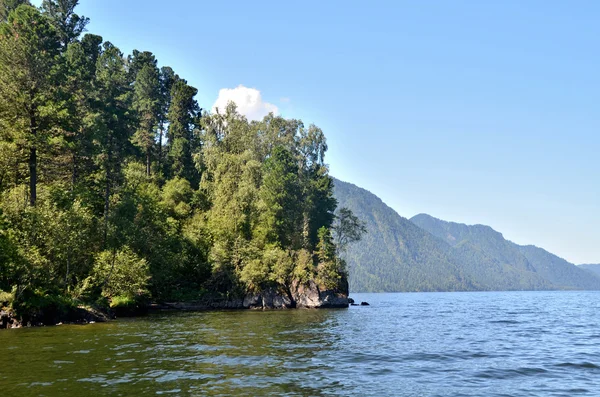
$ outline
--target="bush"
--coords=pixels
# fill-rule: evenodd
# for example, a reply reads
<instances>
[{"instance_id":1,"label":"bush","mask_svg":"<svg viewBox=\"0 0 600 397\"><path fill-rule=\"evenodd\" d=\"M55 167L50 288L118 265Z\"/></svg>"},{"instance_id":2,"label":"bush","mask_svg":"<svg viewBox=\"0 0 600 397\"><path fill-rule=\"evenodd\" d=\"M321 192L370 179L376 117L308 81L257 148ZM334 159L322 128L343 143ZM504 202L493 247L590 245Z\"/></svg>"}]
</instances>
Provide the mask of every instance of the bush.
<instances>
[{"instance_id":1,"label":"bush","mask_svg":"<svg viewBox=\"0 0 600 397\"><path fill-rule=\"evenodd\" d=\"M76 309L77 305L73 300L52 291L46 291L39 289L33 290L27 289L12 302L12 307L24 323L29 322L41 322L45 324L53 324L68 314Z\"/></svg>"},{"instance_id":2,"label":"bush","mask_svg":"<svg viewBox=\"0 0 600 397\"><path fill-rule=\"evenodd\" d=\"M130 248L126 246L117 251L103 251L97 255L94 267L94 278L96 283L100 283L102 290L102 295L110 298L121 297L126 297L134 300L149 293L147 288L150 277L149 268L146 260L141 258L133 252Z\"/></svg>"},{"instance_id":3,"label":"bush","mask_svg":"<svg viewBox=\"0 0 600 397\"><path fill-rule=\"evenodd\" d=\"M110 307L111 309L122 308L134 308L137 306L137 302L133 297L127 296L116 296L112 298L111 299L110 303Z\"/></svg>"},{"instance_id":4,"label":"bush","mask_svg":"<svg viewBox=\"0 0 600 397\"><path fill-rule=\"evenodd\" d=\"M14 294L0 290L0 307L9 307L11 306L14 299Z\"/></svg>"}]
</instances>

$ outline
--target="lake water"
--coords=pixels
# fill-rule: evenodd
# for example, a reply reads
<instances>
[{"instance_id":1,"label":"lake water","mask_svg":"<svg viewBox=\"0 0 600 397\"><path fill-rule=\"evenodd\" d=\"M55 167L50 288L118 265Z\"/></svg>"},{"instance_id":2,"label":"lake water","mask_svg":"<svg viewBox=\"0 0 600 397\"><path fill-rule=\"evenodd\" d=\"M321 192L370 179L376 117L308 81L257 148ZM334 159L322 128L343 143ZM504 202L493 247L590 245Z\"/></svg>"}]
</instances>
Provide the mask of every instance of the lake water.
<instances>
[{"instance_id":1,"label":"lake water","mask_svg":"<svg viewBox=\"0 0 600 397\"><path fill-rule=\"evenodd\" d=\"M239 311L231 312L172 313L84 326L64 326L0 331L0 394L7 396L88 396L105 395L124 396L169 394L187 396L517 396L600 396L600 292L491 292L470 293L354 294L355 300L367 300L372 306L335 310Z\"/></svg>"}]
</instances>

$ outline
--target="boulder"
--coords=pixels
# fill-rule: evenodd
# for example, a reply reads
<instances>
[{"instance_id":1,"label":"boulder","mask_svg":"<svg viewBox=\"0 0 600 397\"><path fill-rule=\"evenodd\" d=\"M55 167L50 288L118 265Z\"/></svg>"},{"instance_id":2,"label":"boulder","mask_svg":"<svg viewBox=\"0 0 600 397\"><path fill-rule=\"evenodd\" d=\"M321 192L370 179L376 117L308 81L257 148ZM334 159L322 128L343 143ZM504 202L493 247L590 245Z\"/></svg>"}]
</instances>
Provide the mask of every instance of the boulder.
<instances>
[{"instance_id":1,"label":"boulder","mask_svg":"<svg viewBox=\"0 0 600 397\"><path fill-rule=\"evenodd\" d=\"M307 283L301 283L297 281L293 281L288 291L281 288L270 288L258 293L247 294L243 301L243 308L252 309L273 309L296 308L347 308L349 304L347 293L342 290L335 290L325 289L319 286L316 282L311 280ZM346 284L342 283L342 287Z\"/></svg>"},{"instance_id":2,"label":"boulder","mask_svg":"<svg viewBox=\"0 0 600 397\"><path fill-rule=\"evenodd\" d=\"M259 293L249 294L243 299L243 307L249 309L277 309L290 308L294 307L294 303L286 294L279 292L272 288L270 288Z\"/></svg>"},{"instance_id":3,"label":"boulder","mask_svg":"<svg viewBox=\"0 0 600 397\"><path fill-rule=\"evenodd\" d=\"M292 295L296 301L297 307L306 308L347 308L349 305L348 297L346 292L339 290L322 289L317 283L312 280L305 284L303 284L296 282L292 284Z\"/></svg>"}]
</instances>

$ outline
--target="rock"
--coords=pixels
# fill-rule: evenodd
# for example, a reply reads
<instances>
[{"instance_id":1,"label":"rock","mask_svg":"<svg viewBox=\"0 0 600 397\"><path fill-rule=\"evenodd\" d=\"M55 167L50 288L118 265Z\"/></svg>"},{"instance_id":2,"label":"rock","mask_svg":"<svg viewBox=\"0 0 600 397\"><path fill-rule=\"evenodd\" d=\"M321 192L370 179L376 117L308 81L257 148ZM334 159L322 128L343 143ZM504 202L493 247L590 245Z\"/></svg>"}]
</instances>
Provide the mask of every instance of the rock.
<instances>
[{"instance_id":1,"label":"rock","mask_svg":"<svg viewBox=\"0 0 600 397\"><path fill-rule=\"evenodd\" d=\"M10 328L9 327L9 323L11 323L11 317L8 312L4 311L0 311L0 329Z\"/></svg>"},{"instance_id":2,"label":"rock","mask_svg":"<svg viewBox=\"0 0 600 397\"><path fill-rule=\"evenodd\" d=\"M305 285L298 282L292 283L292 295L296 303L298 308L347 308L349 304L346 292L335 290L323 290L312 280Z\"/></svg>"},{"instance_id":3,"label":"rock","mask_svg":"<svg viewBox=\"0 0 600 397\"><path fill-rule=\"evenodd\" d=\"M295 303L286 294L271 288L256 294L250 294L245 297L243 301L243 307L250 309L278 309L291 308L295 307Z\"/></svg>"},{"instance_id":4,"label":"rock","mask_svg":"<svg viewBox=\"0 0 600 397\"><path fill-rule=\"evenodd\" d=\"M356 302L351 298L348 298L348 303L352 305L353 304Z\"/></svg>"},{"instance_id":5,"label":"rock","mask_svg":"<svg viewBox=\"0 0 600 397\"><path fill-rule=\"evenodd\" d=\"M291 283L288 291L281 289L270 288L259 293L249 294L243 299L243 308L252 309L273 309L296 308L347 308L349 304L347 293L339 290L326 290L321 288L314 281L310 281L306 284L296 281Z\"/></svg>"},{"instance_id":6,"label":"rock","mask_svg":"<svg viewBox=\"0 0 600 397\"><path fill-rule=\"evenodd\" d=\"M369 306L371 305L367 302L361 302L361 304L359 305L364 306Z\"/></svg>"},{"instance_id":7,"label":"rock","mask_svg":"<svg viewBox=\"0 0 600 397\"><path fill-rule=\"evenodd\" d=\"M349 304L352 306L359 306L361 305L354 303Z\"/></svg>"}]
</instances>

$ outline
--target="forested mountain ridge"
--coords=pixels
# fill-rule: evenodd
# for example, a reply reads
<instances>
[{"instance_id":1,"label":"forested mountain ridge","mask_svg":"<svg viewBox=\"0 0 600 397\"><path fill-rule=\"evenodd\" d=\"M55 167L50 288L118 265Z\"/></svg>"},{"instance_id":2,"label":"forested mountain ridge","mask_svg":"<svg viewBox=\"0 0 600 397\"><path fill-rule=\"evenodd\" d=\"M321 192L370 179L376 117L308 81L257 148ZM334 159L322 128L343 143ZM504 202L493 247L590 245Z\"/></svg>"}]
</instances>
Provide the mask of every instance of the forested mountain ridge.
<instances>
[{"instance_id":1,"label":"forested mountain ridge","mask_svg":"<svg viewBox=\"0 0 600 397\"><path fill-rule=\"evenodd\" d=\"M214 114L202 110L195 98L198 91L168 66L160 67L152 52L135 50L127 57L113 44L94 34L83 34L89 19L74 13L79 0L44 0L41 8L34 7L26 0L0 0L0 307L9 306L23 316L36 317L40 312L59 311L79 304L107 306L153 300L194 300L210 292L228 298L269 289L291 298L293 288L312 283L322 288L347 293L346 274L336 241L350 242L361 236L351 212L335 217L336 203L325 157L327 146L324 133L316 125L305 126L302 121L267 115L263 120L250 122L231 105Z\"/></svg>"},{"instance_id":2,"label":"forested mountain ridge","mask_svg":"<svg viewBox=\"0 0 600 397\"><path fill-rule=\"evenodd\" d=\"M580 266L578 267L590 272L596 276L600 277L600 264L582 264L577 266Z\"/></svg>"},{"instance_id":3,"label":"forested mountain ridge","mask_svg":"<svg viewBox=\"0 0 600 397\"><path fill-rule=\"evenodd\" d=\"M504 239L502 234L485 225L470 226L441 221L428 215L421 214L409 220L400 216L372 193L348 183L335 180L335 195L340 204L349 208L367 223L367 235L347 251L345 258L348 265L351 290L356 291L393 291L484 290L540 290L563 289L600 289L600 279L592 276L573 265L541 249L534 247L522 247Z\"/></svg>"},{"instance_id":4,"label":"forested mountain ridge","mask_svg":"<svg viewBox=\"0 0 600 397\"><path fill-rule=\"evenodd\" d=\"M410 219L416 224L435 235L443 239L457 249L467 244L471 249L484 252L503 269L508 266L512 266L523 275L532 277L532 282L540 283L544 282L548 283L547 289L600 289L600 279L592 277L573 264L543 249L531 245L521 246L505 239L501 234L488 226L478 225L471 226L452 222L443 221L425 214L420 214ZM470 263L469 258L462 254L457 256L464 264L473 266L472 273L486 262ZM535 284L541 287L544 284Z\"/></svg>"},{"instance_id":5,"label":"forested mountain ridge","mask_svg":"<svg viewBox=\"0 0 600 397\"><path fill-rule=\"evenodd\" d=\"M351 291L388 292L415 291L436 291L475 290L479 288L470 277L466 276L452 259L449 246L439 239L418 227L407 219L400 216L373 194L352 184L335 179L335 196L341 206L349 208L366 224L367 232L361 241L350 247L344 256L348 264L350 287Z\"/></svg>"}]
</instances>

